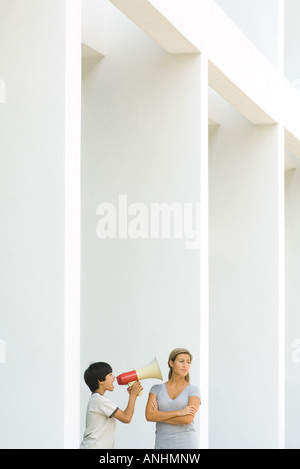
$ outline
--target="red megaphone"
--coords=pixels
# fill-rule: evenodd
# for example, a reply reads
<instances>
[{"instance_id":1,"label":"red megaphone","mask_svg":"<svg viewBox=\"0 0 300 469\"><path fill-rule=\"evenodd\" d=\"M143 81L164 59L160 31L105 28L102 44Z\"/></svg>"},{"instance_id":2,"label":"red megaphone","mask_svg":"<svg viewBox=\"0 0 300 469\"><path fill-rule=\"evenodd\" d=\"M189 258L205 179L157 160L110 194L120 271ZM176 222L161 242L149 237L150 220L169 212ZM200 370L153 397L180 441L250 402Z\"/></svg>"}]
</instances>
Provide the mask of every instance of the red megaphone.
<instances>
[{"instance_id":1,"label":"red megaphone","mask_svg":"<svg viewBox=\"0 0 300 469\"><path fill-rule=\"evenodd\" d=\"M118 385L124 385L135 382L143 379L152 378L156 378L162 380L162 375L156 357L150 364L140 369L120 374L117 378Z\"/></svg>"}]
</instances>

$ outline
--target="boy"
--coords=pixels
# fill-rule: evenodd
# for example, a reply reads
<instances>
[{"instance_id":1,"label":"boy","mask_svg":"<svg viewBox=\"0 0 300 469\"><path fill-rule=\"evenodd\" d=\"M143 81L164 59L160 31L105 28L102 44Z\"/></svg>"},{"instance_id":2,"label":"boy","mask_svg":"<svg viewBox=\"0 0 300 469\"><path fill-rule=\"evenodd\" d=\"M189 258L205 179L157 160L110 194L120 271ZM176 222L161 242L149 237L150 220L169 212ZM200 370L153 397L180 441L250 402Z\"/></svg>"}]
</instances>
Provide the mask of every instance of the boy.
<instances>
[{"instance_id":1,"label":"boy","mask_svg":"<svg viewBox=\"0 0 300 469\"><path fill-rule=\"evenodd\" d=\"M102 362L98 362L90 365L84 374L84 380L92 392L88 404L86 416L86 429L79 449L114 449L115 439L116 419L123 423L130 423L134 412L136 399L143 388L138 381L128 389L129 395L128 405L124 411L120 410L117 405L104 396L105 391L114 391L114 385L115 377L112 373L112 369L109 364Z\"/></svg>"}]
</instances>

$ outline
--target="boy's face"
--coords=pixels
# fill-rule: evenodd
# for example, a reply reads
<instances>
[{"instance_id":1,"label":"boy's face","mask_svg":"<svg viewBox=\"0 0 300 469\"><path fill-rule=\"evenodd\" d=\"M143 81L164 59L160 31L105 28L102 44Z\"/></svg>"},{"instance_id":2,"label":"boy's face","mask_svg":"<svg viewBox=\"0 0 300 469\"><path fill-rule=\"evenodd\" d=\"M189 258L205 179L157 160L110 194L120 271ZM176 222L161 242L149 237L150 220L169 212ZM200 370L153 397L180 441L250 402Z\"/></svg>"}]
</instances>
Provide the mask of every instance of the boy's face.
<instances>
[{"instance_id":1,"label":"boy's face","mask_svg":"<svg viewBox=\"0 0 300 469\"><path fill-rule=\"evenodd\" d=\"M114 384L113 384L115 380L115 376L111 373L110 373L105 377L105 381L102 382L103 386L105 391L111 391L111 393L114 389Z\"/></svg>"}]
</instances>

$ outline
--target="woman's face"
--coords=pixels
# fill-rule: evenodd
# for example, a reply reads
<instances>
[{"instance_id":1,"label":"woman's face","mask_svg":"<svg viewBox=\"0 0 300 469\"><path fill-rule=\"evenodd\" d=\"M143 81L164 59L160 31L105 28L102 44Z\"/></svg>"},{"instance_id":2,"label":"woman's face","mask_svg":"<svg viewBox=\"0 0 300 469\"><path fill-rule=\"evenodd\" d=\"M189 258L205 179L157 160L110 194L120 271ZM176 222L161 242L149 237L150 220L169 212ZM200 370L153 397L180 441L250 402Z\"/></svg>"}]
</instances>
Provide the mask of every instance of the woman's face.
<instances>
[{"instance_id":1,"label":"woman's face","mask_svg":"<svg viewBox=\"0 0 300 469\"><path fill-rule=\"evenodd\" d=\"M177 375L185 377L189 372L191 365L191 359L189 354L184 353L177 355L177 356L174 361L170 360L170 365L173 369L173 373L177 374Z\"/></svg>"}]
</instances>

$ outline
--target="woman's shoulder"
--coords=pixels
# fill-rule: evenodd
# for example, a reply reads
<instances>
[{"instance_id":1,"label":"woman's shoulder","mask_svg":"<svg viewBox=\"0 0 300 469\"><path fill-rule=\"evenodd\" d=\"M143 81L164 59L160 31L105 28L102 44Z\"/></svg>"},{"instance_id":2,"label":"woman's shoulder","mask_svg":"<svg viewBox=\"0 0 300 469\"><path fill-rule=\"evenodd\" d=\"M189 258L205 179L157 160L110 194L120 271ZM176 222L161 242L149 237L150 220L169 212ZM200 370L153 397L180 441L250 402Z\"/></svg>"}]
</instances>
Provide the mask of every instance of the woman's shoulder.
<instances>
[{"instance_id":1,"label":"woman's shoulder","mask_svg":"<svg viewBox=\"0 0 300 469\"><path fill-rule=\"evenodd\" d=\"M196 396L200 398L201 396L200 390L199 386L191 384L187 387L187 388L189 392L189 395L192 396Z\"/></svg>"},{"instance_id":2,"label":"woman's shoulder","mask_svg":"<svg viewBox=\"0 0 300 469\"><path fill-rule=\"evenodd\" d=\"M156 384L152 386L149 392L150 393L155 394L157 397L158 395L162 390L165 384L166 383L161 383L163 384Z\"/></svg>"}]
</instances>

